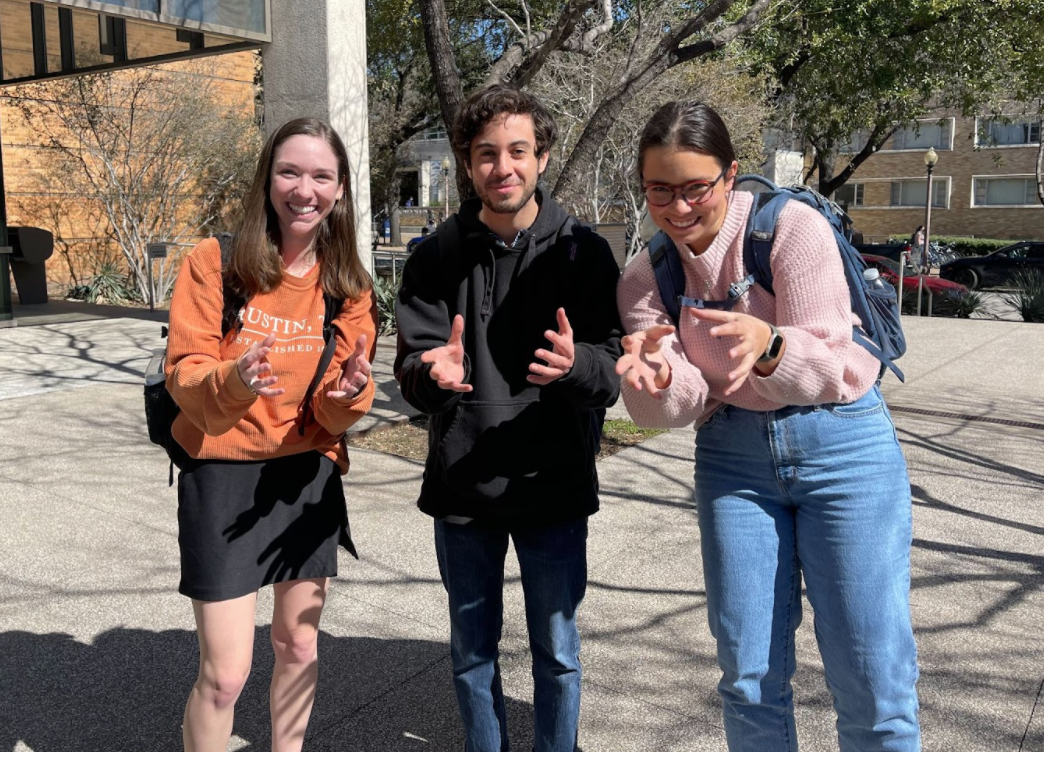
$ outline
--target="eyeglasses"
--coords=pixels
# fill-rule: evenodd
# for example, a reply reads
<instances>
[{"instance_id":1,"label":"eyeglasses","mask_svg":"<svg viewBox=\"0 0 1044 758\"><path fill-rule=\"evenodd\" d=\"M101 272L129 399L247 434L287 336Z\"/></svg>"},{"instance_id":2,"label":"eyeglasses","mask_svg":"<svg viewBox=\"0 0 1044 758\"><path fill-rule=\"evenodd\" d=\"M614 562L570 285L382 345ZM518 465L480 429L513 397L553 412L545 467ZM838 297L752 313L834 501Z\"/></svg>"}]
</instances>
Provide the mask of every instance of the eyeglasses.
<instances>
[{"instance_id":1,"label":"eyeglasses","mask_svg":"<svg viewBox=\"0 0 1044 758\"><path fill-rule=\"evenodd\" d=\"M676 200L679 192L688 205L700 204L706 201L711 195L714 185L724 177L729 167L727 165L718 176L710 182L698 181L682 185L649 185L644 188L645 197L650 205L658 207L668 206Z\"/></svg>"}]
</instances>

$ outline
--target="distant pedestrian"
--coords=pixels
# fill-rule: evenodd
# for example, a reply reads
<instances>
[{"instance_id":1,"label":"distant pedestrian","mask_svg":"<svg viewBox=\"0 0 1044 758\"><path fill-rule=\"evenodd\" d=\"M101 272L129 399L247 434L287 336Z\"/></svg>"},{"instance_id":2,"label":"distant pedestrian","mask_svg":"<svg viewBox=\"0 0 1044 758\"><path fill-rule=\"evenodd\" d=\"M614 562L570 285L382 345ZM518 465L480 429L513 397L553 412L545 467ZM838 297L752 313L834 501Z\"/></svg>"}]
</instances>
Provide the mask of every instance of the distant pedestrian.
<instances>
[{"instance_id":1,"label":"distant pedestrian","mask_svg":"<svg viewBox=\"0 0 1044 758\"><path fill-rule=\"evenodd\" d=\"M301 750L318 677L317 635L330 577L337 575L337 544L353 551L341 478L348 466L342 433L369 410L375 393L369 378L374 343L376 310L370 280L357 251L348 157L341 139L326 123L313 119L296 119L278 128L264 146L246 202L245 216L224 275L219 242L205 239L188 255L175 285L171 307L166 386L181 409L173 426L179 469L178 514L181 573L180 592L192 599L200 648L199 671L184 712L183 735L186 750L226 751L233 724L234 706L252 666L257 592L261 586L275 585L271 638L275 660L270 689L272 751ZM332 322L335 342L332 360L318 384L312 384L324 345L325 294L344 301ZM223 334L223 285L238 294L245 307L230 316L239 324Z\"/></svg>"},{"instance_id":2,"label":"distant pedestrian","mask_svg":"<svg viewBox=\"0 0 1044 758\"><path fill-rule=\"evenodd\" d=\"M412 196L409 196L406 201L405 206L408 207L413 207L414 203L414 200Z\"/></svg>"},{"instance_id":3,"label":"distant pedestrian","mask_svg":"<svg viewBox=\"0 0 1044 758\"><path fill-rule=\"evenodd\" d=\"M837 717L838 740L842 751L918 750L919 746L916 651L910 616L911 497L905 461L878 385L881 363L853 341L850 293L833 233L822 215L800 202L787 203L778 218L771 255L774 295L756 285L745 290L744 241L753 195L733 189L738 166L727 128L717 113L699 102L671 102L659 109L641 132L638 161L650 216L676 249L686 278L686 295L707 302L703 308L684 308L677 328L663 305L649 255L643 252L625 270L619 289L619 306L627 334L617 370L623 377L622 396L631 415L641 427L697 427L695 489L710 626L722 675L718 686L729 750L778 752L798 750L791 679L795 670L795 632L802 614L802 578L815 615L815 631Z\"/></svg>"},{"instance_id":4,"label":"distant pedestrian","mask_svg":"<svg viewBox=\"0 0 1044 758\"><path fill-rule=\"evenodd\" d=\"M925 227L923 225L919 225L910 237L909 242L911 247L919 250L924 243L924 231Z\"/></svg>"},{"instance_id":5,"label":"distant pedestrian","mask_svg":"<svg viewBox=\"0 0 1044 758\"><path fill-rule=\"evenodd\" d=\"M528 93L498 85L475 92L461 105L453 131L453 146L478 195L466 201L407 260L396 308L399 332L395 371L404 399L429 416L431 442L417 505L433 517L436 554L449 605L453 677L468 750L509 750L506 713L498 660L502 626L505 558L510 538L518 558L533 664L534 750L571 751L577 748L581 677L580 642L576 614L586 590L588 517L599 509L595 459L605 409L616 401L620 383L613 369L620 352L615 293L619 272L608 245L537 188L555 138L555 125L545 106Z\"/></svg>"},{"instance_id":6,"label":"distant pedestrian","mask_svg":"<svg viewBox=\"0 0 1044 758\"><path fill-rule=\"evenodd\" d=\"M911 249L911 258L918 263L922 274L927 274L929 269L927 258L927 252L925 248L925 226L920 224L910 238L909 242Z\"/></svg>"}]
</instances>

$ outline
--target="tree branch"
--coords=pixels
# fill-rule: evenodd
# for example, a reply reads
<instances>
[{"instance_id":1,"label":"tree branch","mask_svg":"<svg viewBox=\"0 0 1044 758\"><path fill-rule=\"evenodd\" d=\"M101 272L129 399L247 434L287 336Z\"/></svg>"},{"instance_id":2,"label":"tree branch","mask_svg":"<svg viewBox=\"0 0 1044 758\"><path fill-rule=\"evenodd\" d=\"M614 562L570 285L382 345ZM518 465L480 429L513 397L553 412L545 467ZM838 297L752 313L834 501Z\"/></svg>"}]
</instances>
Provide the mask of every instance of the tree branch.
<instances>
[{"instance_id":1,"label":"tree branch","mask_svg":"<svg viewBox=\"0 0 1044 758\"><path fill-rule=\"evenodd\" d=\"M528 40L528 34L524 33L515 21L504 11L494 4L492 0L486 0L487 4L496 12L504 18L515 29L519 36L523 41ZM527 29L528 27L528 11L527 13Z\"/></svg>"},{"instance_id":2,"label":"tree branch","mask_svg":"<svg viewBox=\"0 0 1044 758\"><path fill-rule=\"evenodd\" d=\"M757 0L743 17L713 35L697 43L684 47L679 47L673 57L671 65L677 65L721 49L755 26L764 11L774 0ZM700 30L727 10L735 0L720 0L714 5L710 6L687 25L695 25L697 21L702 21L693 32ZM724 6L719 9L717 16L704 19L704 15L711 12L717 6ZM678 38L679 44L691 34Z\"/></svg>"},{"instance_id":3,"label":"tree branch","mask_svg":"<svg viewBox=\"0 0 1044 758\"><path fill-rule=\"evenodd\" d=\"M528 84L544 64L552 53L561 48L572 34L583 15L593 6L596 0L569 0L551 29L534 33L527 38L511 45L492 67L486 79L487 84L509 82L516 86L523 87Z\"/></svg>"}]
</instances>

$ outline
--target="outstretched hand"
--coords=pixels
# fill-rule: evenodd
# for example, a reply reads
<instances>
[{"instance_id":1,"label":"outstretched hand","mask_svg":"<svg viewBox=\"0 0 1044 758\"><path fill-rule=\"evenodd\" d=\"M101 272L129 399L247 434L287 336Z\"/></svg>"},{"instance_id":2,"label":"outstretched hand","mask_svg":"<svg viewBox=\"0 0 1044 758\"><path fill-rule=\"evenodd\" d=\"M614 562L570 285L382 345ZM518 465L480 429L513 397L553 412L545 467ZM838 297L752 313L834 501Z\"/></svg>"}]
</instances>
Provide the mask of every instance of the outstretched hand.
<instances>
[{"instance_id":1,"label":"outstretched hand","mask_svg":"<svg viewBox=\"0 0 1044 758\"><path fill-rule=\"evenodd\" d=\"M623 337L621 343L624 353L616 362L616 373L622 377L622 381L639 391L644 390L653 397L660 400L663 390L669 385L671 377L671 367L662 354L662 339L676 331L674 325L657 325L645 330L641 330Z\"/></svg>"},{"instance_id":2,"label":"outstretched hand","mask_svg":"<svg viewBox=\"0 0 1044 758\"><path fill-rule=\"evenodd\" d=\"M738 365L726 376L732 383L724 392L725 396L731 395L741 387L759 359L765 351L772 334L770 326L764 321L748 314L711 309L688 308L690 314L695 318L717 324L709 330L709 334L714 337L731 336L738 338L738 343L729 350L729 358L740 359Z\"/></svg>"},{"instance_id":3,"label":"outstretched hand","mask_svg":"<svg viewBox=\"0 0 1044 758\"><path fill-rule=\"evenodd\" d=\"M256 395L264 397L274 397L284 394L285 389L271 387L278 382L278 378L271 374L272 366L266 361L266 357L276 342L276 335L272 333L259 343L255 343L248 348L238 360L236 365L239 376L245 385Z\"/></svg>"},{"instance_id":4,"label":"outstretched hand","mask_svg":"<svg viewBox=\"0 0 1044 758\"><path fill-rule=\"evenodd\" d=\"M369 381L372 366L366 358L366 335L362 334L358 337L354 351L344 362L342 368L342 374L336 390L327 392L327 396L335 399L352 398L359 394Z\"/></svg>"},{"instance_id":5,"label":"outstretched hand","mask_svg":"<svg viewBox=\"0 0 1044 758\"><path fill-rule=\"evenodd\" d=\"M542 386L546 385L566 375L574 365L575 351L572 329L565 312L564 308L559 308L556 313L559 329L557 333L549 329L543 335L552 343L552 350L537 349L534 354L537 359L545 361L547 365L533 362L529 366L530 374L526 377L529 382Z\"/></svg>"},{"instance_id":6,"label":"outstretched hand","mask_svg":"<svg viewBox=\"0 0 1044 758\"><path fill-rule=\"evenodd\" d=\"M465 353L462 341L464 322L463 316L459 314L454 317L449 340L445 346L428 350L421 354L420 361L431 365L430 374L440 388L460 392L471 392L474 388L469 384L462 384L465 373L464 359Z\"/></svg>"}]
</instances>

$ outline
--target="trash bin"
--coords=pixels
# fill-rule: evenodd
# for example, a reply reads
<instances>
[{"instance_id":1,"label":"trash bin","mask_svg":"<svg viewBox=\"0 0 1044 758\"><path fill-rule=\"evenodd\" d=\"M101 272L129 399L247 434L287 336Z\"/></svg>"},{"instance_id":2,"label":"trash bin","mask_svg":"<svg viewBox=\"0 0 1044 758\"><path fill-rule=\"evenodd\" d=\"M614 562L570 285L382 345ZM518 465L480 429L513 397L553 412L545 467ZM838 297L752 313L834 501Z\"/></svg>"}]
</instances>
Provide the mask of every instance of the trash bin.
<instances>
[{"instance_id":1,"label":"trash bin","mask_svg":"<svg viewBox=\"0 0 1044 758\"><path fill-rule=\"evenodd\" d=\"M32 227L8 227L9 246L13 249L10 258L12 270L21 305L46 304L48 300L45 261L53 254L54 240L51 230Z\"/></svg>"}]
</instances>

